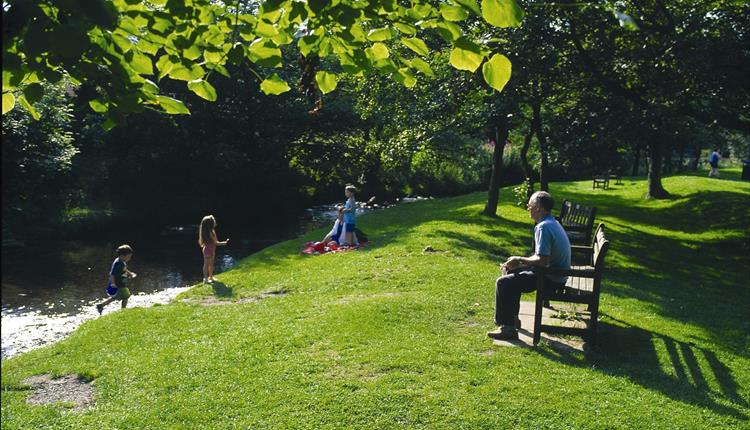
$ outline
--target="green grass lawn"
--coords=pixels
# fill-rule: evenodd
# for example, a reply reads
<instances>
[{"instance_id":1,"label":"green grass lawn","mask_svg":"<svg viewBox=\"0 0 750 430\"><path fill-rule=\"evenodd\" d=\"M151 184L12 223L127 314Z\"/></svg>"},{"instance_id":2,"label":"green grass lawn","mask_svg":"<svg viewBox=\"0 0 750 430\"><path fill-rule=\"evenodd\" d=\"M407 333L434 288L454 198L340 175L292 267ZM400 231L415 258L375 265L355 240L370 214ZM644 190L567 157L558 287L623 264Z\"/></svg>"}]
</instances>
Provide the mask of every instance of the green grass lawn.
<instances>
[{"instance_id":1,"label":"green grass lawn","mask_svg":"<svg viewBox=\"0 0 750 430\"><path fill-rule=\"evenodd\" d=\"M373 240L367 248L349 253L308 256L298 253L302 242L321 238L323 230L271 247L242 261L236 269L220 275L221 284L196 287L169 306L126 309L86 323L66 340L2 362L2 429L93 429L436 428L618 429L623 428L747 428L750 411L750 248L750 183L693 176L677 176L664 179L664 187L674 195L671 200L643 200L647 185L642 178L624 178L624 185L592 192L590 181L552 184L552 196L596 205L612 242L601 301L601 321L597 349L588 353L562 352L544 344L532 349L496 347L484 334L493 327L494 283L502 257L528 251L532 223L524 209L514 205L510 190L503 190L497 219L480 216L486 193L410 203L360 217L357 223ZM24 402L30 390L20 382L27 376L46 373L60 375L75 373L94 379L96 408L78 413L62 405L34 406ZM199 303L206 297L231 304L206 306ZM427 245L439 252L422 252Z\"/></svg>"}]
</instances>

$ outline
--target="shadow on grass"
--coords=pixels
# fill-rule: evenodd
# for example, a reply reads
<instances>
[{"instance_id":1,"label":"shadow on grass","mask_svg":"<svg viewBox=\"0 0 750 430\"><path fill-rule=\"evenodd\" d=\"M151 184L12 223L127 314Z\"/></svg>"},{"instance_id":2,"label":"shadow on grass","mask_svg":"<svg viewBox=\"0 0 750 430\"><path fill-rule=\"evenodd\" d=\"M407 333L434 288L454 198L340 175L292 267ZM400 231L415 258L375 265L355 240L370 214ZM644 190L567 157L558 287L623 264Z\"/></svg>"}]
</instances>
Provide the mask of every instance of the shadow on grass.
<instances>
[{"instance_id":1,"label":"shadow on grass","mask_svg":"<svg viewBox=\"0 0 750 430\"><path fill-rule=\"evenodd\" d=\"M745 287L750 263L750 245L747 238L734 238L712 241L695 241L674 239L660 235L650 234L612 222L617 228L608 232L614 253L605 271L602 293L624 298L633 298L656 305L663 316L698 325L708 330L713 342L741 354L745 347L744 333L750 326L746 305L750 300L750 291Z\"/></svg>"},{"instance_id":2,"label":"shadow on grass","mask_svg":"<svg viewBox=\"0 0 750 430\"><path fill-rule=\"evenodd\" d=\"M750 215L750 205L747 204L750 194L741 192L715 191L706 191L694 193L684 196L674 195L671 200L676 202L659 207L652 207L642 204L645 200L640 201L609 194L592 194L566 190L562 190L557 193L559 199L567 199L577 202L597 207L597 218L611 216L624 220L631 224L637 224L651 226L658 226L666 230L679 231L687 233L700 233L717 229L740 228L747 225L747 220Z\"/></svg>"},{"instance_id":3,"label":"shadow on grass","mask_svg":"<svg viewBox=\"0 0 750 430\"><path fill-rule=\"evenodd\" d=\"M211 283L214 296L219 297L223 297L225 298L233 296L233 289L225 284L218 281L214 280L212 284Z\"/></svg>"},{"instance_id":4,"label":"shadow on grass","mask_svg":"<svg viewBox=\"0 0 750 430\"><path fill-rule=\"evenodd\" d=\"M720 166L719 171L720 176L717 178L711 178L717 180L741 181L741 171L742 167L738 167L722 168ZM709 169L700 169L698 170L681 172L677 175L683 176L704 177L708 177Z\"/></svg>"},{"instance_id":5,"label":"shadow on grass","mask_svg":"<svg viewBox=\"0 0 750 430\"><path fill-rule=\"evenodd\" d=\"M718 359L714 352L691 343L683 342L662 334L654 333L626 323L607 317L607 319L616 321L617 325L600 322L596 349L583 355L577 351L565 349L535 348L537 352L548 359L572 366L590 369L609 375L620 376L648 389L660 392L674 400L707 408L717 413L740 419L747 419L747 414L741 409L747 409L750 405L739 393L740 387L733 377L729 368ZM722 397L736 407L717 402L714 397ZM710 387L709 381L715 381L718 389ZM658 349L665 351L660 358Z\"/></svg>"}]
</instances>

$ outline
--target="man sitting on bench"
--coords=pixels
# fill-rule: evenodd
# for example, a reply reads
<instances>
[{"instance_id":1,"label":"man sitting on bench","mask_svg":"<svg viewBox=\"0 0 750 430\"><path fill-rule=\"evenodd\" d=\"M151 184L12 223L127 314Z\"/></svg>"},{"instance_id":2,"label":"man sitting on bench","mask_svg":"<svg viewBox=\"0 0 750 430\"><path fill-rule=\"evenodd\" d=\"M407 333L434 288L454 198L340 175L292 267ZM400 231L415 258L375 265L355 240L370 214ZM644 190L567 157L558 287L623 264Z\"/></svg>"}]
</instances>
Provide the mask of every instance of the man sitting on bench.
<instances>
[{"instance_id":1,"label":"man sitting on bench","mask_svg":"<svg viewBox=\"0 0 750 430\"><path fill-rule=\"evenodd\" d=\"M533 291L536 287L536 275L530 268L534 266L542 266L555 268L570 269L571 261L571 246L566 232L551 214L554 202L550 194L541 190L533 194L528 201L527 209L536 224L534 229L535 247L535 254L529 257L513 256L509 257L506 262L501 265L503 274L496 282L495 324L501 326L499 330L486 333L490 338L498 340L514 340L518 339L517 329L521 327L518 318L521 294ZM545 279L545 289L551 291L562 289L567 281L567 276L558 276L548 275Z\"/></svg>"}]
</instances>

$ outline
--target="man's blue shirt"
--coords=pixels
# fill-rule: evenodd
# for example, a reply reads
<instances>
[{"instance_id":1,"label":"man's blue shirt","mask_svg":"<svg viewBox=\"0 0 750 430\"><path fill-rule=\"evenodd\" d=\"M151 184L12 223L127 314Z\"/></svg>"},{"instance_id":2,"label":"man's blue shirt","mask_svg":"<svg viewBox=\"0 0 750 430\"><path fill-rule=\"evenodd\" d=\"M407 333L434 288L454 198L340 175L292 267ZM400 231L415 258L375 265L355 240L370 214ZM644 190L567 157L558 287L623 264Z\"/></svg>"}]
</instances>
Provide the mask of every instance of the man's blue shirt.
<instances>
[{"instance_id":1,"label":"man's blue shirt","mask_svg":"<svg viewBox=\"0 0 750 430\"><path fill-rule=\"evenodd\" d=\"M541 220L535 227L534 231L535 243L535 254L541 256L549 256L550 260L549 267L554 268L569 269L571 264L571 246L567 235L563 228L553 216L549 215ZM567 282L567 276L556 276L548 275L549 279L553 281L563 283Z\"/></svg>"}]
</instances>

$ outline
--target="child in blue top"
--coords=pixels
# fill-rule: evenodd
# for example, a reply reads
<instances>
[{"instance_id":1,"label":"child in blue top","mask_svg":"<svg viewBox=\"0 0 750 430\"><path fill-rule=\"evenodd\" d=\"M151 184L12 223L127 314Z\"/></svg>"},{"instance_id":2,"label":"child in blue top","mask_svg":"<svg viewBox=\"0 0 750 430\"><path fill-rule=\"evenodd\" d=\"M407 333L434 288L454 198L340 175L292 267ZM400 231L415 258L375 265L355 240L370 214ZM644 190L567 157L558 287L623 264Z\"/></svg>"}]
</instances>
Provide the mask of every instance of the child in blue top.
<instances>
[{"instance_id":1,"label":"child in blue top","mask_svg":"<svg viewBox=\"0 0 750 430\"><path fill-rule=\"evenodd\" d=\"M109 283L106 289L109 298L96 306L97 311L101 315L105 306L116 300L121 300L121 308L126 308L128 299L131 294L125 283L125 278L135 278L136 274L127 269L127 263L132 258L133 250L129 245L122 245L116 249L118 257L113 261L110 272L109 279Z\"/></svg>"},{"instance_id":2,"label":"child in blue top","mask_svg":"<svg viewBox=\"0 0 750 430\"><path fill-rule=\"evenodd\" d=\"M719 168L720 154L718 148L714 148L713 152L711 153L708 161L711 167L711 169L708 175L710 177L718 177L719 175L718 166Z\"/></svg>"},{"instance_id":3,"label":"child in blue top","mask_svg":"<svg viewBox=\"0 0 750 430\"><path fill-rule=\"evenodd\" d=\"M356 203L354 194L357 189L352 185L347 185L345 188L345 195L347 199L343 209L344 217L344 239L339 242L343 245L359 245L355 232L356 220Z\"/></svg>"}]
</instances>

